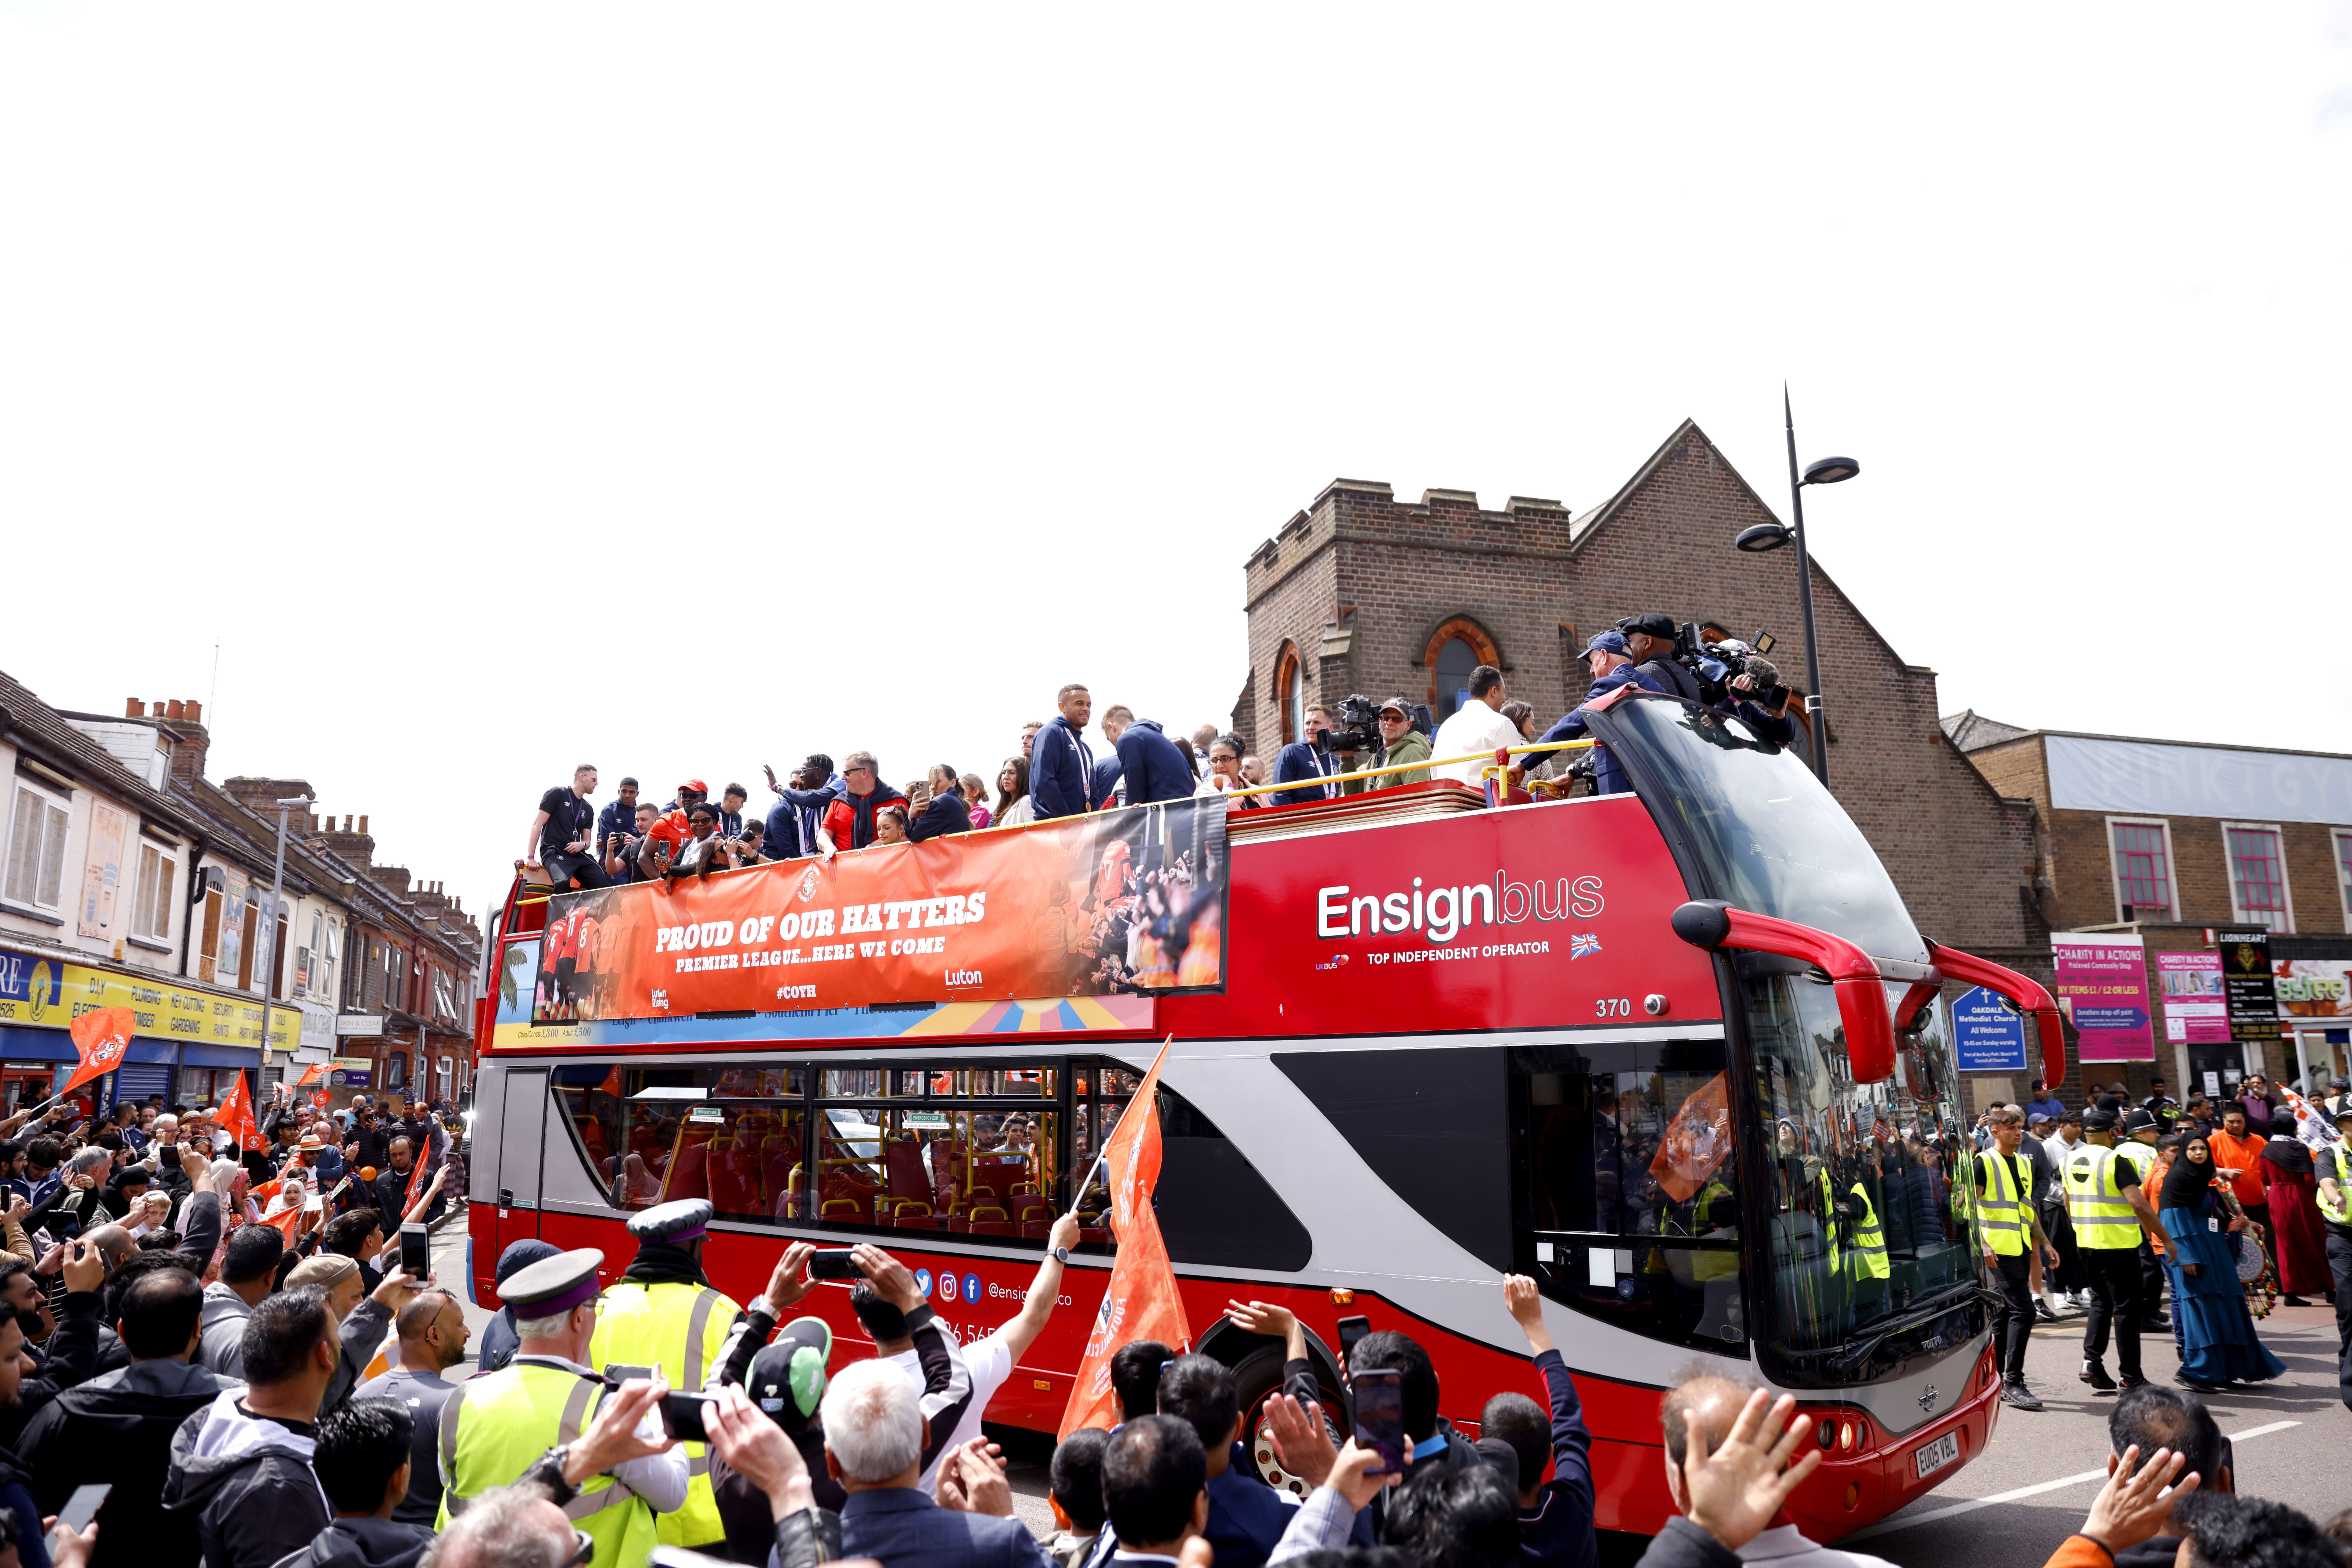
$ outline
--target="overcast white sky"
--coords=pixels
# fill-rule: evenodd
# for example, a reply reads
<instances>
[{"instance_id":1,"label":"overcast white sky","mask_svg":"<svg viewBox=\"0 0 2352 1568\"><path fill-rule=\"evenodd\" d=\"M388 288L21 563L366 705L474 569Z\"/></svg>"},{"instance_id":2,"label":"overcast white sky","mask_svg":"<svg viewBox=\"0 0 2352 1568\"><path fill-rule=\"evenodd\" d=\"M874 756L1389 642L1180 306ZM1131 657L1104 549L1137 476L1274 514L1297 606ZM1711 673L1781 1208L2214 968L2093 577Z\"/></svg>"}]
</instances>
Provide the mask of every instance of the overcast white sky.
<instances>
[{"instance_id":1,"label":"overcast white sky","mask_svg":"<svg viewBox=\"0 0 2352 1568\"><path fill-rule=\"evenodd\" d=\"M2345 677L2352 6L1890 8L1203 6L83 5L0 0L0 664L58 706L118 712L123 698L205 697L220 642L213 772L306 775L328 810L372 814L383 854L484 902L501 888L539 791L584 758L662 785L869 746L897 779L936 759L988 773L1065 679L1181 728L1227 712L1244 678L1243 559L1334 475L1594 504L1688 415L1780 505L1780 384L1792 383L1804 455L1852 452L1865 473L1814 507L1818 554L1906 657L1940 670L1942 704L2052 726L2352 751Z\"/></svg>"}]
</instances>

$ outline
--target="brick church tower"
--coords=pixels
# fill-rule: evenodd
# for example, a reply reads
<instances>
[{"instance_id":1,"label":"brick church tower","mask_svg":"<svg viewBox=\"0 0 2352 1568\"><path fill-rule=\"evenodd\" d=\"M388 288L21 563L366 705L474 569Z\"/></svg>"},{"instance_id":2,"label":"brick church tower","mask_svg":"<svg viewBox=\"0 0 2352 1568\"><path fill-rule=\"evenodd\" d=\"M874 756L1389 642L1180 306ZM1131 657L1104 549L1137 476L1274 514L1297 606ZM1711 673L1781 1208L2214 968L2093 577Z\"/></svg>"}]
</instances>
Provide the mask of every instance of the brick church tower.
<instances>
[{"instance_id":1,"label":"brick church tower","mask_svg":"<svg viewBox=\"0 0 2352 1568\"><path fill-rule=\"evenodd\" d=\"M1785 679L1801 688L1805 657L1793 551L1736 554L1732 537L1774 514L1694 423L1685 420L1607 502L1577 515L1555 500L1512 497L1500 510L1484 510L1468 491L1427 490L1418 504L1399 502L1387 484L1338 479L1249 556L1245 571L1250 674L1233 715L1235 732L1264 756L1296 735L1304 703L1356 694L1425 701L1442 721L1474 667L1489 662L1506 672L1510 695L1531 702L1544 724L1580 701L1590 679L1578 654L1587 637L1625 616L1655 609L1742 637L1770 629ZM1829 726L1827 750L1831 786L1885 863L1924 933L1999 962L2047 973L2049 949L2031 896L2036 859L2031 803L2004 801L1939 728L1934 671L1906 662L1824 573L1817 555L1811 568Z\"/></svg>"}]
</instances>

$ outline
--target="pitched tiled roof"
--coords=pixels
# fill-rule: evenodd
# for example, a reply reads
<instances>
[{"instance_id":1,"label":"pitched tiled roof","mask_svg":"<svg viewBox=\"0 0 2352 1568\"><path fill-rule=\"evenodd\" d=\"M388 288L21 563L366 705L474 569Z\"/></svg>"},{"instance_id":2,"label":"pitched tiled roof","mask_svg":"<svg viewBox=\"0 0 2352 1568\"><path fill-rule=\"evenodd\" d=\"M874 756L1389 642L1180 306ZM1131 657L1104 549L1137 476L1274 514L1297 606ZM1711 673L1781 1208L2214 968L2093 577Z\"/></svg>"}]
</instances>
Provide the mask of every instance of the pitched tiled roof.
<instances>
[{"instance_id":1,"label":"pitched tiled roof","mask_svg":"<svg viewBox=\"0 0 2352 1568\"><path fill-rule=\"evenodd\" d=\"M186 806L132 773L92 739L64 719L59 712L5 672L0 670L0 733L9 733L28 743L28 748L87 779L93 787L184 831L196 831Z\"/></svg>"}]
</instances>

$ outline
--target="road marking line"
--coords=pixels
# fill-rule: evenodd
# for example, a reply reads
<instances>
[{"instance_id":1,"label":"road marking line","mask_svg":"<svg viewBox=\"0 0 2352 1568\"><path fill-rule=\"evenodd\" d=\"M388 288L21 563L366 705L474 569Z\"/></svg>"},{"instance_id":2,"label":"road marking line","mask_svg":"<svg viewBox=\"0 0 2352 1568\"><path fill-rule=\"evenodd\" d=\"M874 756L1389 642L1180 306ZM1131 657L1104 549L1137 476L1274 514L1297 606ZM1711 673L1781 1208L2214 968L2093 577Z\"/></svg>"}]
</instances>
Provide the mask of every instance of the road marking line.
<instances>
[{"instance_id":1,"label":"road marking line","mask_svg":"<svg viewBox=\"0 0 2352 1568\"><path fill-rule=\"evenodd\" d=\"M1942 1508L1875 1524L1840 1538L1841 1544L1973 1511L1992 1505L2014 1501L2089 1481L2104 1481L2108 1474L2104 1468L1979 1499L1964 1500ZM2301 1426L2300 1421L2285 1420L2253 1427L2242 1432L2223 1435L2234 1443Z\"/></svg>"}]
</instances>

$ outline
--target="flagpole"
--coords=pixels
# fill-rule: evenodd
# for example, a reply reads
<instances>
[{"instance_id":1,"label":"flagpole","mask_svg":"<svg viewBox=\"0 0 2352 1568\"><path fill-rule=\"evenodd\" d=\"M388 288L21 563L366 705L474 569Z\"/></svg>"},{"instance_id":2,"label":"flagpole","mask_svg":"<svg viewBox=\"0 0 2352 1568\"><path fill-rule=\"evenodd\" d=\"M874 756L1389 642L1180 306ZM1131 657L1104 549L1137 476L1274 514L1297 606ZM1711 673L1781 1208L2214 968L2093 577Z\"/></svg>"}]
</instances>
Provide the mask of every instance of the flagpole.
<instances>
[{"instance_id":1,"label":"flagpole","mask_svg":"<svg viewBox=\"0 0 2352 1568\"><path fill-rule=\"evenodd\" d=\"M1108 1144L1116 1138L1118 1128L1123 1125L1125 1116L1133 1107L1135 1100L1131 1097L1110 1132L1103 1138L1093 1164L1086 1179L1074 1188L1073 1204L1068 1217L1076 1217L1084 1192L1090 1186L1107 1159ZM1163 1039L1160 1054L1164 1055L1166 1048L1172 1041L1172 1033Z\"/></svg>"}]
</instances>

